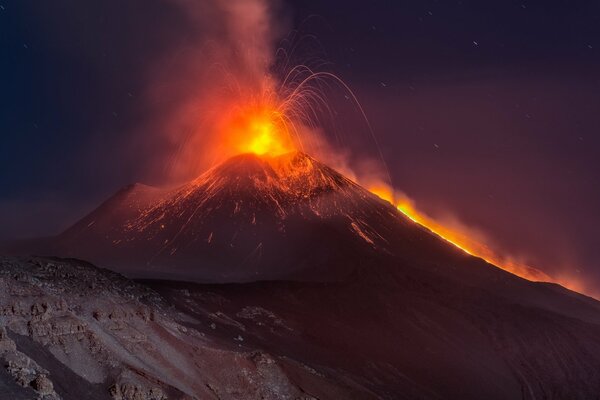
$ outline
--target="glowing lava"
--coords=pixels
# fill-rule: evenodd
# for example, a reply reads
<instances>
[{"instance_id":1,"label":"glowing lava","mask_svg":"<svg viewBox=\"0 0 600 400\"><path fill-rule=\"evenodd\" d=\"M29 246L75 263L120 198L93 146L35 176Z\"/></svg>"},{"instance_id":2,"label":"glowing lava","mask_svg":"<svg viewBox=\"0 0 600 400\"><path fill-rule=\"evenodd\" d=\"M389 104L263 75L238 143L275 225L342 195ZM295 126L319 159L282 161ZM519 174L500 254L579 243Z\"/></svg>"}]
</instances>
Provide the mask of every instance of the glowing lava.
<instances>
[{"instance_id":1,"label":"glowing lava","mask_svg":"<svg viewBox=\"0 0 600 400\"><path fill-rule=\"evenodd\" d=\"M248 141L242 141L240 144L240 150L243 152L247 152L254 153L258 155L279 155L290 151L293 149L288 144L274 122L268 119L257 118L251 121L247 131Z\"/></svg>"},{"instance_id":2,"label":"glowing lava","mask_svg":"<svg viewBox=\"0 0 600 400\"><path fill-rule=\"evenodd\" d=\"M275 156L290 152L295 149L286 125L280 113L274 110L270 110L266 108L257 109L255 106L241 112L230 120L224 134L233 148L235 153L253 153L257 155L264 155Z\"/></svg>"},{"instance_id":3,"label":"glowing lava","mask_svg":"<svg viewBox=\"0 0 600 400\"><path fill-rule=\"evenodd\" d=\"M513 260L509 258L499 256L487 246L459 228L451 227L441 223L421 212L416 209L411 201L407 199L396 200L390 189L380 186L369 188L371 192L394 205L400 212L413 221L426 228L441 238L470 255L481 258L487 262L521 277L533 281L555 281L543 272L519 262Z\"/></svg>"}]
</instances>

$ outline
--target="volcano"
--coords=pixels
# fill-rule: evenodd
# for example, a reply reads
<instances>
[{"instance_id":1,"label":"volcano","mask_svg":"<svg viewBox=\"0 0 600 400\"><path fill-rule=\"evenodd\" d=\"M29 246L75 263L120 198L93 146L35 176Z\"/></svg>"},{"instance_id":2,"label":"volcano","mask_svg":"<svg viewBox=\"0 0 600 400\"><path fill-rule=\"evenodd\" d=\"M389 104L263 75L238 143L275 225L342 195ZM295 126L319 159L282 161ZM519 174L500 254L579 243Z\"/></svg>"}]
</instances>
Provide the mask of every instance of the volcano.
<instances>
[{"instance_id":1,"label":"volcano","mask_svg":"<svg viewBox=\"0 0 600 400\"><path fill-rule=\"evenodd\" d=\"M313 281L340 280L370 265L377 265L393 259L444 258L446 253L463 256L462 251L408 218L388 202L371 193L333 169L302 152L292 152L277 156L238 155L213 168L191 182L174 189L161 189L139 184L125 187L91 213L41 248L43 253L79 258L110 267L133 277L191 280L202 282L243 282L278 279ZM544 277L543 273L531 268L528 275Z\"/></svg>"},{"instance_id":2,"label":"volcano","mask_svg":"<svg viewBox=\"0 0 600 400\"><path fill-rule=\"evenodd\" d=\"M132 277L161 295L179 324L230 349L267 352L282 366L286 377L304 398L333 399L592 399L600 392L600 302L554 284L528 281L470 255L404 216L391 205L307 154L294 152L276 156L239 155L226 161L186 184L172 189L160 189L138 184L126 187L63 233L46 241L21 244L20 251L35 252L84 259ZM195 395L175 381L168 384L191 396ZM220 388L218 398L255 398L225 395L228 389Z\"/></svg>"},{"instance_id":3,"label":"volcano","mask_svg":"<svg viewBox=\"0 0 600 400\"><path fill-rule=\"evenodd\" d=\"M302 280L339 280L377 259L398 252L406 238L426 236L392 206L324 164L303 153L293 152L274 157L245 154L234 157L208 171L195 180L176 189L164 190L136 184L124 188L87 216L51 241L48 253L89 260L100 265L105 265L131 276L191 280L206 282L240 282L283 279Z\"/></svg>"}]
</instances>

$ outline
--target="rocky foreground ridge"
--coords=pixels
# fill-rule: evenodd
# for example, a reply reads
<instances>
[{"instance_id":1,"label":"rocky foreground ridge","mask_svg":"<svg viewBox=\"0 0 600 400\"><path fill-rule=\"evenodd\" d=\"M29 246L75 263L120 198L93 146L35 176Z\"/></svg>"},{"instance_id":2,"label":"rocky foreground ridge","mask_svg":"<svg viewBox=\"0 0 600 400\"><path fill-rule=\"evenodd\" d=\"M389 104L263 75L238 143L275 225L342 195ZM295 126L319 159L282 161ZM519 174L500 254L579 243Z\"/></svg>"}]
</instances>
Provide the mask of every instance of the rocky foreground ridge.
<instances>
[{"instance_id":1,"label":"rocky foreground ridge","mask_svg":"<svg viewBox=\"0 0 600 400\"><path fill-rule=\"evenodd\" d=\"M323 378L314 370L303 365L275 358L266 353L246 348L241 335L232 338L216 339L203 332L216 330L216 323L201 325L189 317L179 314L152 290L107 270L99 269L82 261L45 258L0 258L0 397L14 400L29 399L59 400L77 399L150 400L181 399L314 399L290 376L301 377L305 381L318 382ZM334 388L332 394L347 398ZM315 386L326 388L332 385L323 383Z\"/></svg>"},{"instance_id":2,"label":"rocky foreground ridge","mask_svg":"<svg viewBox=\"0 0 600 400\"><path fill-rule=\"evenodd\" d=\"M417 270L405 265L385 265L343 283L280 281L213 285L163 281L135 282L82 261L39 257L0 257L0 399L91 400L240 399L343 400L536 399L596 400L600 391L600 303L555 285L529 282L456 253L456 261L442 267L422 265Z\"/></svg>"}]
</instances>

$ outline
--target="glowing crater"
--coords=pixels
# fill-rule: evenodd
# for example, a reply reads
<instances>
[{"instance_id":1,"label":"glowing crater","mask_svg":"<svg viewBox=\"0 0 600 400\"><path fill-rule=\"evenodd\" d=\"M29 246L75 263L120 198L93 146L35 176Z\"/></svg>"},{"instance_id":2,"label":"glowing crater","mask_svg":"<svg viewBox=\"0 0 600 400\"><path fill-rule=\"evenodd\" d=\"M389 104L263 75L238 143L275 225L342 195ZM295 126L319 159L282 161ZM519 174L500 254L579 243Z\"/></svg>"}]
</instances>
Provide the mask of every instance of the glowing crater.
<instances>
[{"instance_id":1,"label":"glowing crater","mask_svg":"<svg viewBox=\"0 0 600 400\"><path fill-rule=\"evenodd\" d=\"M276 156L291 152L296 150L287 125L284 116L275 109L268 106L252 106L234 113L231 117L226 125L224 135L227 139L228 146L233 154L251 153L261 156Z\"/></svg>"}]
</instances>

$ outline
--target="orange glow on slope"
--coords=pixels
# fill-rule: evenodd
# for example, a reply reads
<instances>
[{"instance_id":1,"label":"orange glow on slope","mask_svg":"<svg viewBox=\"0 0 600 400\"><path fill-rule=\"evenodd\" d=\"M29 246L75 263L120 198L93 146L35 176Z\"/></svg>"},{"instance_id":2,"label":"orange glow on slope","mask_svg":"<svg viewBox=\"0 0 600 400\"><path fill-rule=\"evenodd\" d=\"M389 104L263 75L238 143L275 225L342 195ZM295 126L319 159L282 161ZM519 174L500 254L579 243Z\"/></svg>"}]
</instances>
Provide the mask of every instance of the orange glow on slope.
<instances>
[{"instance_id":1,"label":"orange glow on slope","mask_svg":"<svg viewBox=\"0 0 600 400\"><path fill-rule=\"evenodd\" d=\"M467 232L455 227L450 227L439 222L416 209L411 201L407 199L396 200L391 190L386 187L378 186L369 189L372 193L394 205L401 213L413 221L426 228L441 238L470 255L481 258L487 262L523 278L534 281L557 281L552 279L544 273L536 269L508 258L499 256L487 246L471 236ZM562 281L561 284L566 285Z\"/></svg>"}]
</instances>

